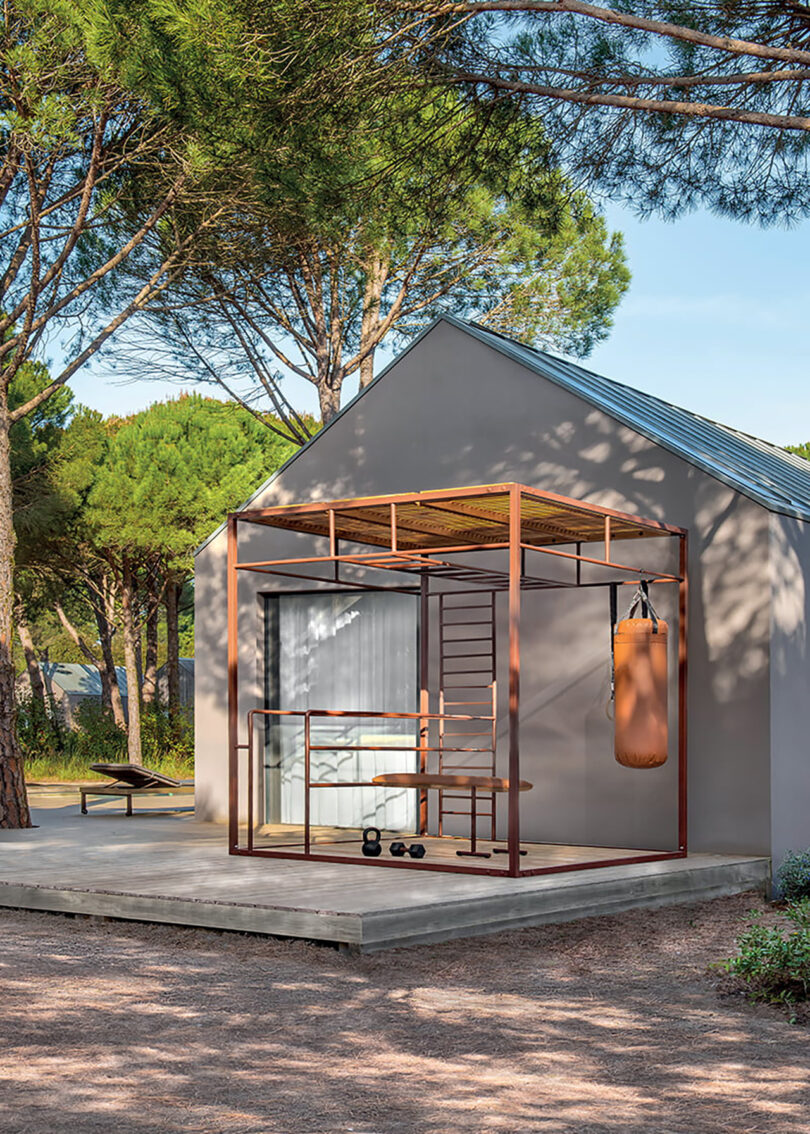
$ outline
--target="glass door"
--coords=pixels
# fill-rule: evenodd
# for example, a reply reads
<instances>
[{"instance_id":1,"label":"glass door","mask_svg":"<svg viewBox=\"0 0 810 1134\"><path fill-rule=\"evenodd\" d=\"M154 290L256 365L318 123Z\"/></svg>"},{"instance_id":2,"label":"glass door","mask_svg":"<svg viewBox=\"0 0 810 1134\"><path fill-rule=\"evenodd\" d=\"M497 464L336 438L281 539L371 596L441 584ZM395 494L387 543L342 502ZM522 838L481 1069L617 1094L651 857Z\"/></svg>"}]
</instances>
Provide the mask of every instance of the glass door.
<instances>
[{"instance_id":1,"label":"glass door","mask_svg":"<svg viewBox=\"0 0 810 1134\"><path fill-rule=\"evenodd\" d=\"M416 596L386 591L339 592L273 595L266 598L266 707L293 710L315 709L396 712L418 712L418 602ZM385 750L388 745L416 745L419 722L352 717L311 720L311 745L352 745L357 751L312 751L311 776L313 781L367 781L379 773L417 770L417 753ZM394 831L414 831L417 819L417 794L413 789L363 788L317 789L311 792L311 823L316 826L356 828L371 825ZM268 719L265 754L265 818L268 823L301 824L304 818L304 758L303 723L300 718Z\"/></svg>"}]
</instances>

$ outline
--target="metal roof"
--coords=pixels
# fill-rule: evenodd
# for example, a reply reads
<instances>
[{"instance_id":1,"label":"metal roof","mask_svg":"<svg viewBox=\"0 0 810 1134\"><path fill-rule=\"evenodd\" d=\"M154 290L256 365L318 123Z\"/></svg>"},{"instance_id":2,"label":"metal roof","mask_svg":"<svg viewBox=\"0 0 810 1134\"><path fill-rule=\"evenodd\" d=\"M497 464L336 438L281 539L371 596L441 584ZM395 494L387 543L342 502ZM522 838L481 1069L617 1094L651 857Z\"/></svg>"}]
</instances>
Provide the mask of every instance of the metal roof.
<instances>
[{"instance_id":1,"label":"metal roof","mask_svg":"<svg viewBox=\"0 0 810 1134\"><path fill-rule=\"evenodd\" d=\"M43 662L41 666L44 677L70 695L101 696L102 688L99 671L95 666L78 663ZM127 697L126 671L123 667L117 666L116 671L120 690L122 697Z\"/></svg>"},{"instance_id":2,"label":"metal roof","mask_svg":"<svg viewBox=\"0 0 810 1134\"><path fill-rule=\"evenodd\" d=\"M531 348L481 326L444 315L446 321L473 335L477 339L593 405L610 416L772 511L810 521L810 462L777 446L590 371L546 352Z\"/></svg>"},{"instance_id":3,"label":"metal roof","mask_svg":"<svg viewBox=\"0 0 810 1134\"><path fill-rule=\"evenodd\" d=\"M399 361L443 320L593 405L600 410L771 511L810 521L810 463L778 446L709 419L543 351L525 345L475 323L443 313L423 331L367 386L360 390L337 415L251 493L238 510L244 510L348 412L397 365ZM195 557L226 527L224 521L195 549Z\"/></svg>"}]
</instances>

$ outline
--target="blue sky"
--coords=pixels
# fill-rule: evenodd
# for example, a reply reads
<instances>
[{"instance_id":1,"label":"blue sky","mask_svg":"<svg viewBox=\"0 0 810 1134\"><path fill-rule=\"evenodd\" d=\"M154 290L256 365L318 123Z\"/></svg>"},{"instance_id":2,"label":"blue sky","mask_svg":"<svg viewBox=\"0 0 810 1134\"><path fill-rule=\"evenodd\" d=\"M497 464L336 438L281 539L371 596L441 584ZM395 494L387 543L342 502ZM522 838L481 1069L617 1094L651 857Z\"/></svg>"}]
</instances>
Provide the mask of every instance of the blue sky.
<instances>
[{"instance_id":1,"label":"blue sky","mask_svg":"<svg viewBox=\"0 0 810 1134\"><path fill-rule=\"evenodd\" d=\"M613 334L584 363L585 367L779 444L810 441L810 337L806 321L810 311L810 221L793 230L756 228L698 212L670 223L655 219L641 222L625 210L608 208L608 222L625 233L628 258L633 277L631 288L616 315ZM106 413L129 413L179 391L177 386L144 381L122 385L102 379L91 370L79 375L71 384L79 400ZM287 389L300 409L315 409L314 390L305 382Z\"/></svg>"}]
</instances>

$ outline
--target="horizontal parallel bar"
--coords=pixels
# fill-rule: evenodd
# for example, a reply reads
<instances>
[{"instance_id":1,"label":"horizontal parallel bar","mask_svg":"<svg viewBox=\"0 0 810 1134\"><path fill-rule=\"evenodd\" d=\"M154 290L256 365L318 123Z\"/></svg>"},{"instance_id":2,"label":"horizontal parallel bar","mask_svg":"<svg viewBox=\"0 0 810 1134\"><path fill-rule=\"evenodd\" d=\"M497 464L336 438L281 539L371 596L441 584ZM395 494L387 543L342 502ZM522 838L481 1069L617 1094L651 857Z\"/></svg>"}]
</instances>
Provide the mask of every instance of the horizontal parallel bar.
<instances>
[{"instance_id":1,"label":"horizontal parallel bar","mask_svg":"<svg viewBox=\"0 0 810 1134\"><path fill-rule=\"evenodd\" d=\"M324 751L328 752L351 751L361 752L365 751L416 752L437 752L441 751L450 752L482 753L491 751L491 748L442 747L427 747L420 745L407 746L391 745L378 746L372 745L348 745L336 744L334 745L310 745L310 751Z\"/></svg>"}]
</instances>

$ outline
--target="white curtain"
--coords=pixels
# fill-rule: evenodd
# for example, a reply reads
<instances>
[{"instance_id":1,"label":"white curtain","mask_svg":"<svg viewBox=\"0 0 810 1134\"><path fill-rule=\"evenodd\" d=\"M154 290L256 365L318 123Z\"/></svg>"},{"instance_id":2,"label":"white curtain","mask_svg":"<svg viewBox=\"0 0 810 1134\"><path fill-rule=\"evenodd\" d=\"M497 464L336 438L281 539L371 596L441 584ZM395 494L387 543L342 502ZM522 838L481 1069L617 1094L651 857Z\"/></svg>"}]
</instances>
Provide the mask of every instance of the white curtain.
<instances>
[{"instance_id":1,"label":"white curtain","mask_svg":"<svg viewBox=\"0 0 810 1134\"><path fill-rule=\"evenodd\" d=\"M275 687L269 707L285 709L331 709L414 713L417 709L417 601L414 596L388 592L358 592L278 595L272 633L277 639L268 646L277 651ZM417 722L366 718L311 719L311 745L347 744L361 747L360 751L313 751L311 758L312 781L367 780L380 773L417 770L415 752L362 750L362 745L416 744ZM311 796L311 822L315 825L354 827L373 825L392 831L414 831L416 820L416 793L413 789L367 788L312 789ZM304 822L304 750L302 721L293 718L271 730L276 780L274 812L282 823Z\"/></svg>"}]
</instances>

